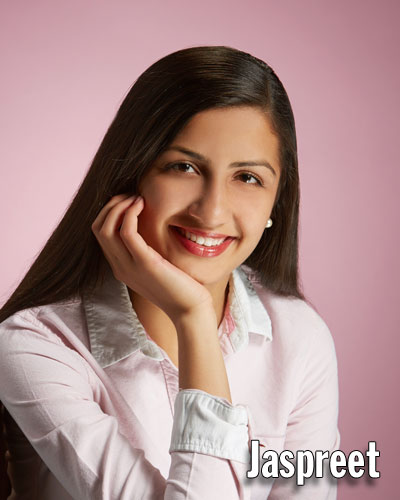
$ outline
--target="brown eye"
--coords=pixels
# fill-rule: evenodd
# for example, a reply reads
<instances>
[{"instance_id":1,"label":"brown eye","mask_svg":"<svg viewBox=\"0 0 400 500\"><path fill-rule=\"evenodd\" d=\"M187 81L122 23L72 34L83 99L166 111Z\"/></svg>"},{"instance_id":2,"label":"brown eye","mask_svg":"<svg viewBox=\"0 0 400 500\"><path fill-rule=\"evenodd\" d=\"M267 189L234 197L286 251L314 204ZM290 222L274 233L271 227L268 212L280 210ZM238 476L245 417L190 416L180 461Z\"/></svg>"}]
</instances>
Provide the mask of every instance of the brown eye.
<instances>
[{"instance_id":1,"label":"brown eye","mask_svg":"<svg viewBox=\"0 0 400 500\"><path fill-rule=\"evenodd\" d=\"M191 164L184 162L180 162L170 165L169 165L168 169L188 173L195 173L195 169L194 168Z\"/></svg>"},{"instance_id":2,"label":"brown eye","mask_svg":"<svg viewBox=\"0 0 400 500\"><path fill-rule=\"evenodd\" d=\"M262 185L262 182L255 175L248 173L242 173L238 176L244 183L249 184L253 184Z\"/></svg>"}]
</instances>

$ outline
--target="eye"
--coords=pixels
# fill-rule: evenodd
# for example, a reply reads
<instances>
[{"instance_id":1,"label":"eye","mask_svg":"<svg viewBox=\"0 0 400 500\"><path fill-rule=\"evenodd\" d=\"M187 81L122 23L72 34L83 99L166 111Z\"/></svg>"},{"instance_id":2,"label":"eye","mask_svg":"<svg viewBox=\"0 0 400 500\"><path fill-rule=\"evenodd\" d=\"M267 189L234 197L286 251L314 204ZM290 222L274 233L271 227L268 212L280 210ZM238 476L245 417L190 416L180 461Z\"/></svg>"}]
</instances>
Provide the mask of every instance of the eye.
<instances>
[{"instance_id":1,"label":"eye","mask_svg":"<svg viewBox=\"0 0 400 500\"><path fill-rule=\"evenodd\" d=\"M191 164L184 162L178 162L167 166L167 170L173 170L186 173L194 173L196 172L194 168Z\"/></svg>"},{"instance_id":2,"label":"eye","mask_svg":"<svg viewBox=\"0 0 400 500\"><path fill-rule=\"evenodd\" d=\"M238 178L243 182L247 184L253 184L262 186L263 184L261 180L256 176L247 172L243 172L239 174L238 173Z\"/></svg>"}]
</instances>

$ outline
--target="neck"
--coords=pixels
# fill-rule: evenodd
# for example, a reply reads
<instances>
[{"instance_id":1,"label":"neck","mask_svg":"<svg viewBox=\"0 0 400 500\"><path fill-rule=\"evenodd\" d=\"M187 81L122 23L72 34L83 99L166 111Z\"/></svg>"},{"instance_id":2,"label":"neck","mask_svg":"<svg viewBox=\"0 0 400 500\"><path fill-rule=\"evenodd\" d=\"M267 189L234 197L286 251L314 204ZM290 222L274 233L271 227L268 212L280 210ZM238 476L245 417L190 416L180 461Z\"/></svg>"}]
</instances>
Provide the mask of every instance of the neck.
<instances>
[{"instance_id":1,"label":"neck","mask_svg":"<svg viewBox=\"0 0 400 500\"><path fill-rule=\"evenodd\" d=\"M217 283L216 284L204 285L208 290L212 296L214 308L217 320L219 326L224 316L225 307L228 294L228 286L229 278L225 280Z\"/></svg>"}]
</instances>

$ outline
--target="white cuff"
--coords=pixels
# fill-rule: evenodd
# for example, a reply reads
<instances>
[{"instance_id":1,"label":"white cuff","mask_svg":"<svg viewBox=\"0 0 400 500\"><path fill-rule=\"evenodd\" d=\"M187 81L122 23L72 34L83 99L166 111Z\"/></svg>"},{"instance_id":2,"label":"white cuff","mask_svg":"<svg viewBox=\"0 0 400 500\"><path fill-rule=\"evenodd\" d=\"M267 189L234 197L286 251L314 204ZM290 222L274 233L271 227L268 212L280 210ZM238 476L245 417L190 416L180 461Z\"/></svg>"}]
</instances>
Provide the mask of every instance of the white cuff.
<instances>
[{"instance_id":1,"label":"white cuff","mask_svg":"<svg viewBox=\"0 0 400 500\"><path fill-rule=\"evenodd\" d=\"M226 399L211 395L203 391L195 389L184 389L179 392L176 398L174 408L174 419L169 452L178 451L186 451L202 453L249 464L250 457L248 443L248 417L246 408L239 405L233 406Z\"/></svg>"}]
</instances>

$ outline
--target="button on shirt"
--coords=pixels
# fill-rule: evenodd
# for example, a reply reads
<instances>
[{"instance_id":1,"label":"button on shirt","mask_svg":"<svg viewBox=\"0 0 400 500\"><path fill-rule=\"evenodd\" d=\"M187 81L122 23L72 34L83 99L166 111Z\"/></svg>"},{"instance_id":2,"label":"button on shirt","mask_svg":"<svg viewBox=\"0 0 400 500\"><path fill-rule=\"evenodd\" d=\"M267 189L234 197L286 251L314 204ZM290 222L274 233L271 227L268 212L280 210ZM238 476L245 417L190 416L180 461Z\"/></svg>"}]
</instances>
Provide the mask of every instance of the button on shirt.
<instances>
[{"instance_id":1,"label":"button on shirt","mask_svg":"<svg viewBox=\"0 0 400 500\"><path fill-rule=\"evenodd\" d=\"M281 297L265 289L252 278L247 268L241 266L232 273L226 310L218 332L231 390L232 402L195 389L179 390L177 369L168 356L146 333L133 310L127 287L109 272L104 282L91 295L17 312L0 325L0 398L9 413L6 422L10 460L9 469L16 499L140 499L247 500L304 498L309 499L336 499L336 483L329 478L307 480L304 486L296 487L295 479L245 478L250 466L249 445L252 439L261 441L262 451L335 450L339 447L337 363L332 337L324 321L306 302L296 298Z\"/></svg>"}]
</instances>

